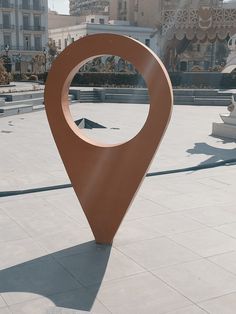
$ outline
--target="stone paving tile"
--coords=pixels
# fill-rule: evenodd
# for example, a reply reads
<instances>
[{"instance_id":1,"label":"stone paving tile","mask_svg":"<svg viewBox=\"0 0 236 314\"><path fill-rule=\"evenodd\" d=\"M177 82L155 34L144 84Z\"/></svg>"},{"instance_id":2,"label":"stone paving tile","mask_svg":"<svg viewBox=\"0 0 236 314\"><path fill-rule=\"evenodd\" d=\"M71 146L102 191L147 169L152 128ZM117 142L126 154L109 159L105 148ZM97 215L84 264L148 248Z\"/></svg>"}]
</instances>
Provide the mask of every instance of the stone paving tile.
<instances>
[{"instance_id":1,"label":"stone paving tile","mask_svg":"<svg viewBox=\"0 0 236 314\"><path fill-rule=\"evenodd\" d=\"M17 223L13 222L8 224L0 226L0 242L6 242L18 240L25 239L29 237L29 235L25 232L23 228L18 225Z\"/></svg>"},{"instance_id":2,"label":"stone paving tile","mask_svg":"<svg viewBox=\"0 0 236 314\"><path fill-rule=\"evenodd\" d=\"M10 306L11 313L14 314L39 314L49 314L51 309L52 309L55 307L53 302L50 299L46 298L40 298L26 302L19 303L14 305Z\"/></svg>"},{"instance_id":3,"label":"stone paving tile","mask_svg":"<svg viewBox=\"0 0 236 314\"><path fill-rule=\"evenodd\" d=\"M60 228L60 230L70 227L74 226L78 228L80 227L79 223L75 221L64 213L57 210L57 208L52 206L46 201L42 199L38 198L26 200L19 200L16 207L14 203L6 203L0 205L3 210L13 219L18 222L25 231L32 236L50 235L56 231Z\"/></svg>"},{"instance_id":4,"label":"stone paving tile","mask_svg":"<svg viewBox=\"0 0 236 314\"><path fill-rule=\"evenodd\" d=\"M77 197L74 191L71 187L71 189L66 189L57 194L51 193L40 195L41 194L36 195L41 198L54 208L56 208L57 212L63 213L77 222L82 226L85 227L89 226L85 215L81 207Z\"/></svg>"},{"instance_id":5,"label":"stone paving tile","mask_svg":"<svg viewBox=\"0 0 236 314\"><path fill-rule=\"evenodd\" d=\"M46 255L46 251L34 241L32 239L28 238L28 239L6 242L0 242L0 253L1 251L0 260L0 271L3 269L7 268L26 262L39 257Z\"/></svg>"},{"instance_id":6,"label":"stone paving tile","mask_svg":"<svg viewBox=\"0 0 236 314\"><path fill-rule=\"evenodd\" d=\"M199 302L218 297L222 295L236 291L236 276L231 273L212 263L206 260L199 260L172 266L158 269L153 272L157 277L161 279L169 285L194 302Z\"/></svg>"},{"instance_id":7,"label":"stone paving tile","mask_svg":"<svg viewBox=\"0 0 236 314\"><path fill-rule=\"evenodd\" d=\"M171 212L170 210L165 207L158 204L151 200L152 201L145 199L145 196L140 196L144 194L140 191L137 197L132 204L129 209L125 217L125 221L132 220L134 220L145 217L150 217L156 215L165 214Z\"/></svg>"},{"instance_id":8,"label":"stone paving tile","mask_svg":"<svg viewBox=\"0 0 236 314\"><path fill-rule=\"evenodd\" d=\"M0 210L0 242L5 242L23 239L29 237L29 235L13 220L2 210Z\"/></svg>"},{"instance_id":9,"label":"stone paving tile","mask_svg":"<svg viewBox=\"0 0 236 314\"><path fill-rule=\"evenodd\" d=\"M139 219L130 221L125 218L114 239L113 244L115 246L127 245L127 244L139 242L145 240L161 237L162 235L157 231L152 230L149 225L145 226L142 222L142 218L141 220Z\"/></svg>"},{"instance_id":10,"label":"stone paving tile","mask_svg":"<svg viewBox=\"0 0 236 314\"><path fill-rule=\"evenodd\" d=\"M0 314L12 314L12 313L9 308L5 307L6 308L0 308Z\"/></svg>"},{"instance_id":11,"label":"stone paving tile","mask_svg":"<svg viewBox=\"0 0 236 314\"><path fill-rule=\"evenodd\" d=\"M183 211L183 214L190 217L203 224L210 227L214 227L230 223L235 221L236 223L236 211L235 204L231 203L227 203L223 205L213 206L209 206Z\"/></svg>"},{"instance_id":12,"label":"stone paving tile","mask_svg":"<svg viewBox=\"0 0 236 314\"><path fill-rule=\"evenodd\" d=\"M48 296L48 298L41 298L27 302L17 304L10 307L12 314L73 314L86 313L107 314L111 313L102 303L95 299L96 295L94 295L82 288L70 291L65 293L54 295Z\"/></svg>"},{"instance_id":13,"label":"stone paving tile","mask_svg":"<svg viewBox=\"0 0 236 314\"><path fill-rule=\"evenodd\" d=\"M227 295L216 298L200 303L200 306L210 313L211 314L235 314L236 310L236 293L232 293Z\"/></svg>"},{"instance_id":14,"label":"stone paving tile","mask_svg":"<svg viewBox=\"0 0 236 314\"><path fill-rule=\"evenodd\" d=\"M204 314L208 313L209 314L209 313L199 307L194 305L195 306L189 306L191 307L184 308L177 310L172 311L167 313L168 314ZM211 314L213 314L212 312Z\"/></svg>"},{"instance_id":15,"label":"stone paving tile","mask_svg":"<svg viewBox=\"0 0 236 314\"><path fill-rule=\"evenodd\" d=\"M236 249L236 240L222 233L209 228L198 230L183 233L179 234L169 235L168 237L177 243L187 248L193 252L203 257L206 257L231 251Z\"/></svg>"},{"instance_id":16,"label":"stone paving tile","mask_svg":"<svg viewBox=\"0 0 236 314\"><path fill-rule=\"evenodd\" d=\"M223 181L223 180L221 181L215 178L204 178L199 180L199 184L200 182L205 190L206 187L211 187L211 189L218 190L224 189L230 186L231 184L228 183Z\"/></svg>"},{"instance_id":17,"label":"stone paving tile","mask_svg":"<svg viewBox=\"0 0 236 314\"><path fill-rule=\"evenodd\" d=\"M76 313L89 313L105 314L112 313L97 299L97 295L98 291L97 289L89 290L88 290L84 288L79 288L79 289L60 294L55 295L51 297L53 300L53 302L57 305L57 309L63 309L67 308L67 311L64 310L65 314L70 313L69 310L70 309ZM55 313L55 314L60 312L56 310L51 314Z\"/></svg>"},{"instance_id":18,"label":"stone paving tile","mask_svg":"<svg viewBox=\"0 0 236 314\"><path fill-rule=\"evenodd\" d=\"M234 251L232 252L231 252L214 256L208 258L208 260L209 260L220 266L226 270L236 275L236 252Z\"/></svg>"},{"instance_id":19,"label":"stone paving tile","mask_svg":"<svg viewBox=\"0 0 236 314\"><path fill-rule=\"evenodd\" d=\"M62 230L59 228L49 235L45 235L34 237L34 240L42 246L48 253L52 253L56 252L58 255L62 256L71 255L71 247L85 244L91 242L89 241L94 241L94 237L90 228L84 228L72 225L67 227ZM86 248L83 249L86 250Z\"/></svg>"},{"instance_id":20,"label":"stone paving tile","mask_svg":"<svg viewBox=\"0 0 236 314\"><path fill-rule=\"evenodd\" d=\"M103 283L98 293L98 298L112 313L116 314L120 313L121 314L127 313L132 314L142 313L155 314L163 314L169 311L191 305L191 302L180 294L168 286L163 282L149 273L141 274L119 280Z\"/></svg>"},{"instance_id":21,"label":"stone paving tile","mask_svg":"<svg viewBox=\"0 0 236 314\"><path fill-rule=\"evenodd\" d=\"M174 211L180 211L189 209L189 210L200 207L217 205L225 203L225 194L224 192L224 196L222 196L223 192L220 192L214 191L210 193L208 192L203 193L205 192L198 193L198 191L194 191L196 192L184 194L180 194L174 197L163 197L158 199L158 204L166 207ZM201 197L198 196L201 195ZM188 183L187 179L186 180Z\"/></svg>"},{"instance_id":22,"label":"stone paving tile","mask_svg":"<svg viewBox=\"0 0 236 314\"><path fill-rule=\"evenodd\" d=\"M140 224L145 226L151 230L158 232L163 235L173 234L201 229L205 227L204 225L197 222L192 219L185 216L181 213L170 213L172 214L168 214L150 217L149 217L137 220Z\"/></svg>"},{"instance_id":23,"label":"stone paving tile","mask_svg":"<svg viewBox=\"0 0 236 314\"><path fill-rule=\"evenodd\" d=\"M108 246L107 247L97 246L96 250L92 250L75 255L58 258L58 261L63 265L64 269L68 270L83 286L88 286L97 284L103 281L110 281L116 279L122 278L146 271L132 260L126 256L115 249Z\"/></svg>"},{"instance_id":24,"label":"stone paving tile","mask_svg":"<svg viewBox=\"0 0 236 314\"><path fill-rule=\"evenodd\" d=\"M6 269L0 271L0 291L7 305L12 305L34 299L38 298L41 296L46 296L75 289L82 286L72 277L70 273L66 270L54 260L47 256L46 256Z\"/></svg>"},{"instance_id":25,"label":"stone paving tile","mask_svg":"<svg viewBox=\"0 0 236 314\"><path fill-rule=\"evenodd\" d=\"M230 223L228 221L228 224L223 225L216 228L215 229L225 234L234 238L236 238L236 222ZM232 221L234 221L233 219Z\"/></svg>"},{"instance_id":26,"label":"stone paving tile","mask_svg":"<svg viewBox=\"0 0 236 314\"><path fill-rule=\"evenodd\" d=\"M0 209L0 227L5 225L8 224L12 223L12 219L9 217L8 216L4 211Z\"/></svg>"},{"instance_id":27,"label":"stone paving tile","mask_svg":"<svg viewBox=\"0 0 236 314\"><path fill-rule=\"evenodd\" d=\"M6 304L4 300L1 296L0 294L0 308L5 307L6 307Z\"/></svg>"},{"instance_id":28,"label":"stone paving tile","mask_svg":"<svg viewBox=\"0 0 236 314\"><path fill-rule=\"evenodd\" d=\"M119 250L135 261L135 262L149 270L157 268L185 262L198 259L200 257L182 246L177 244L171 240L164 237L150 240L142 241L128 245L118 246Z\"/></svg>"}]
</instances>

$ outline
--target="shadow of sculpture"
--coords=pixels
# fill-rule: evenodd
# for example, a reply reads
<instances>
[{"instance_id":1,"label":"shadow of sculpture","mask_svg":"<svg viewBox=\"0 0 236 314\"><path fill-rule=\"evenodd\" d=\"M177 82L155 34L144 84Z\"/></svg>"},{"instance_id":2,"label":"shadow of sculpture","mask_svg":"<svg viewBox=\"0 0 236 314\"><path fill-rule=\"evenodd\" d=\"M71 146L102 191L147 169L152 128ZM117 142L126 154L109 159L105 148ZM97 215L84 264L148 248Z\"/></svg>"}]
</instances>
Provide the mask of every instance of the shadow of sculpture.
<instances>
[{"instance_id":1,"label":"shadow of sculpture","mask_svg":"<svg viewBox=\"0 0 236 314\"><path fill-rule=\"evenodd\" d=\"M226 149L222 148L214 147L205 143L195 143L193 148L187 150L187 153L194 154L200 154L208 156L210 156L208 159L200 163L199 165L205 165L215 163L221 161L232 159L236 158L236 148L232 149Z\"/></svg>"},{"instance_id":2,"label":"shadow of sculpture","mask_svg":"<svg viewBox=\"0 0 236 314\"><path fill-rule=\"evenodd\" d=\"M84 244L80 245L60 251L11 267L0 271L0 294L7 300L14 303L29 301L37 295L45 297L53 302L55 306L77 310L90 311L94 303L105 273L111 250L111 245L98 245L94 242L89 242Z\"/></svg>"}]
</instances>

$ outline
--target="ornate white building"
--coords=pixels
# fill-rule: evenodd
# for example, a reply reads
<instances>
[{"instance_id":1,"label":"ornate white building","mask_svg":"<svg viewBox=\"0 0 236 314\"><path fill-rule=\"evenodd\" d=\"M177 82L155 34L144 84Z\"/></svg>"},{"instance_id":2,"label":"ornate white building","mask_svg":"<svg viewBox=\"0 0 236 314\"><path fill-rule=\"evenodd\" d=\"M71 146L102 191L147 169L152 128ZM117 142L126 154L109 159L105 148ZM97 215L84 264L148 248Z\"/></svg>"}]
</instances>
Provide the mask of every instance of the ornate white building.
<instances>
[{"instance_id":1,"label":"ornate white building","mask_svg":"<svg viewBox=\"0 0 236 314\"><path fill-rule=\"evenodd\" d=\"M0 3L0 44L1 54L7 54L11 58L13 71L24 72L30 71L32 67L32 58L36 55L43 52L43 48L46 47L48 40L48 0L2 0Z\"/></svg>"}]
</instances>

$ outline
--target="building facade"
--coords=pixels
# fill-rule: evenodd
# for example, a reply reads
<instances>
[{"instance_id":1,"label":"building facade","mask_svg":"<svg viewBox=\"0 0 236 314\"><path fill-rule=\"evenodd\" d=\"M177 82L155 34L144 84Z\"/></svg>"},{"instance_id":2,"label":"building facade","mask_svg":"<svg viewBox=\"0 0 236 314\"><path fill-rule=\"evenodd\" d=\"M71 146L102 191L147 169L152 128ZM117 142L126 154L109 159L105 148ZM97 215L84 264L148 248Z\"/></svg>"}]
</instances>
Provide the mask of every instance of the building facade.
<instances>
[{"instance_id":1,"label":"building facade","mask_svg":"<svg viewBox=\"0 0 236 314\"><path fill-rule=\"evenodd\" d=\"M48 28L50 29L59 28L67 26L71 26L80 24L86 21L85 16L76 16L59 14L55 11L53 11L49 10L48 15Z\"/></svg>"},{"instance_id":2,"label":"building facade","mask_svg":"<svg viewBox=\"0 0 236 314\"><path fill-rule=\"evenodd\" d=\"M0 0L0 44L1 54L7 54L11 58L12 68L13 71L28 72L32 70L32 59L36 54L42 53L48 42L48 0Z\"/></svg>"},{"instance_id":3,"label":"building facade","mask_svg":"<svg viewBox=\"0 0 236 314\"><path fill-rule=\"evenodd\" d=\"M160 24L161 18L161 0L148 0L148 2L145 0L111 0L110 5L110 19L117 20L127 20L133 25L144 27L151 27L155 28Z\"/></svg>"},{"instance_id":4,"label":"building facade","mask_svg":"<svg viewBox=\"0 0 236 314\"><path fill-rule=\"evenodd\" d=\"M70 0L70 15L74 15L83 16L93 14L104 14L109 12L109 8L110 0Z\"/></svg>"},{"instance_id":5,"label":"building facade","mask_svg":"<svg viewBox=\"0 0 236 314\"><path fill-rule=\"evenodd\" d=\"M210 71L214 70L219 71L224 67L228 55L227 41L232 35L236 33L236 2L232 1L230 5L220 0L190 0L180 3L173 0L162 0L162 14L160 35L163 42L162 45L164 48L163 58L168 69L173 71L177 70L188 71L197 70L204 71Z\"/></svg>"},{"instance_id":6,"label":"building facade","mask_svg":"<svg viewBox=\"0 0 236 314\"><path fill-rule=\"evenodd\" d=\"M87 35L93 34L104 33L113 33L117 34L124 35L134 38L151 48L154 52L158 53L158 46L157 37L152 35L153 30L150 28L131 26L128 22L122 21L110 21L108 24L108 18L106 21L106 16L92 16L87 16L87 22L80 25L66 27L54 29L49 29L49 37L59 49L60 52L65 49L67 45L78 39ZM105 23L98 23L102 19Z\"/></svg>"}]
</instances>

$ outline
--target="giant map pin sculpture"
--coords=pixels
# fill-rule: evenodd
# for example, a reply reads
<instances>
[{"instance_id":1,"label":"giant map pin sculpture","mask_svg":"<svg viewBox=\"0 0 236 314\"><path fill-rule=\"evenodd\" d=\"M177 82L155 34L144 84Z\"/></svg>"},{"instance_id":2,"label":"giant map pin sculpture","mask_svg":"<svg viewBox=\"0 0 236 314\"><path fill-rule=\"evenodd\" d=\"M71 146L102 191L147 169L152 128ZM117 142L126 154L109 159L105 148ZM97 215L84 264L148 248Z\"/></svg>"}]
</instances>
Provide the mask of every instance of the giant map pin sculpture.
<instances>
[{"instance_id":1,"label":"giant map pin sculpture","mask_svg":"<svg viewBox=\"0 0 236 314\"><path fill-rule=\"evenodd\" d=\"M108 244L112 243L114 237L147 171L164 134L170 118L173 97L170 80L164 66L157 56L147 47L141 43L128 37L114 34L96 34L83 37L70 45L56 58L48 75L45 90L45 101L47 117L60 154L74 189L90 225L97 243ZM87 138L75 124L69 111L68 93L71 81L81 66L95 57L103 55L116 55L132 63L142 75L148 87L150 100L150 110L146 121L140 132L132 139L124 143L116 145L103 145Z\"/></svg>"}]
</instances>

